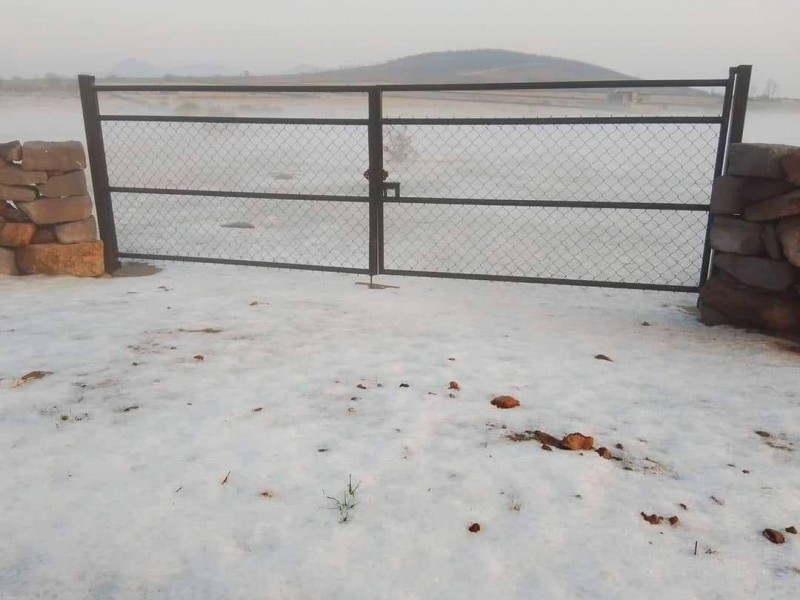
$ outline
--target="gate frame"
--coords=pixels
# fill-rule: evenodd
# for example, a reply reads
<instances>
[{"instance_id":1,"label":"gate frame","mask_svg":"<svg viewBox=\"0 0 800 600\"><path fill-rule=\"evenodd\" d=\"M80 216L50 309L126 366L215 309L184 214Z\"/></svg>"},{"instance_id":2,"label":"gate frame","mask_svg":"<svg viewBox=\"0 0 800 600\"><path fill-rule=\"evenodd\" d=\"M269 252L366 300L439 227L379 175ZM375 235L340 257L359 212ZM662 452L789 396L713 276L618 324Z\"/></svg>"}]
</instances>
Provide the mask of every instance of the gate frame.
<instances>
[{"instance_id":1,"label":"gate frame","mask_svg":"<svg viewBox=\"0 0 800 600\"><path fill-rule=\"evenodd\" d=\"M742 141L752 67L748 64L729 68L728 79L570 81L556 82L354 85L247 85L97 84L94 76L82 74L78 77L100 238L104 242L105 270L110 273L120 268L120 258L187 261L343 272L373 275L382 274L605 287L691 292L696 292L710 275L712 254L709 241L713 218L708 204L513 200L482 200L462 198L386 197L385 188L383 126L402 124L450 125L642 124L690 123L719 124L720 130L713 176L724 175L730 144ZM455 204L481 206L508 206L691 211L708 212L698 286L684 286L604 281L386 269L384 263L384 206L386 202L414 204ZM119 187L110 185L102 127L102 121L141 121L280 124L358 125L367 127L369 167L366 174L369 182L368 197L310 194L289 194L177 189ZM111 196L112 192L297 200L363 202L369 205L369 247L367 268L356 268L184 256L172 256L119 252ZM663 88L672 87L711 87L724 89L722 113L719 117L657 117L487 118L448 119L434 118L407 119L383 118L383 92L416 92ZM104 92L364 93L368 99L368 119L307 119L220 117L183 117L101 114L98 94Z\"/></svg>"}]
</instances>

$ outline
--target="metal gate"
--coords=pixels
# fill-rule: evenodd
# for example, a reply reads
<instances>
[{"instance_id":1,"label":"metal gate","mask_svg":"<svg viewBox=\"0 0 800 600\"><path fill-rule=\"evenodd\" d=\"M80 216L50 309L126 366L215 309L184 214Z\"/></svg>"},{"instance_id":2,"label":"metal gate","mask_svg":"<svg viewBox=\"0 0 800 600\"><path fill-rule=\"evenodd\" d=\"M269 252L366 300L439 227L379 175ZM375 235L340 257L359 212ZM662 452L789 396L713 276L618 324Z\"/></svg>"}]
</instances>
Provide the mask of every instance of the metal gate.
<instances>
[{"instance_id":1,"label":"metal gate","mask_svg":"<svg viewBox=\"0 0 800 600\"><path fill-rule=\"evenodd\" d=\"M109 271L118 267L120 258L172 260L391 275L408 275L684 291L695 291L709 274L708 232L710 190L714 177L723 173L728 144L741 141L749 86L750 66L731 67L727 80L648 80L373 86L97 85L91 75L79 78L98 219ZM534 102L545 104L550 93L603 94L605 109L637 99L635 89L659 90L668 105L679 94L705 104L716 97L721 105L716 114L599 116L401 117L383 115L387 103L439 100L453 94L476 107L519 105L521 94L538 94ZM153 115L153 108L176 96L232 99L291 97L333 98L331 111L340 110L345 98L366 108L366 118ZM122 93L137 95L147 107L145 114L101 114L100 100ZM634 101L625 112L638 109Z\"/></svg>"}]
</instances>

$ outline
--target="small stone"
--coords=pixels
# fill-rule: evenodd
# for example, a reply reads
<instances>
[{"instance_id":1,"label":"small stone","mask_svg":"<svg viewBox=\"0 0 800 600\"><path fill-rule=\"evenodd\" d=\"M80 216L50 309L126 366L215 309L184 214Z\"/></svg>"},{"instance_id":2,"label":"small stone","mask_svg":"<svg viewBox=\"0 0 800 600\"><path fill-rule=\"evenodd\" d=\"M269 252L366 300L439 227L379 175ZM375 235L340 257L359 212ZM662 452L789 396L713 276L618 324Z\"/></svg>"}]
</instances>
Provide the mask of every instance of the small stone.
<instances>
[{"instance_id":1,"label":"small stone","mask_svg":"<svg viewBox=\"0 0 800 600\"><path fill-rule=\"evenodd\" d=\"M679 525L680 521L678 517L676 516L671 516L673 517L669 517L668 521L671 526L675 526Z\"/></svg>"},{"instance_id":2,"label":"small stone","mask_svg":"<svg viewBox=\"0 0 800 600\"><path fill-rule=\"evenodd\" d=\"M48 177L46 172L40 171L24 171L18 166L12 164L0 169L0 184L10 186L29 186L38 184L42 184L47 181Z\"/></svg>"},{"instance_id":3,"label":"small stone","mask_svg":"<svg viewBox=\"0 0 800 600\"><path fill-rule=\"evenodd\" d=\"M688 510L688 508L686 504L684 503L679 503L679 506L684 510Z\"/></svg>"},{"instance_id":4,"label":"small stone","mask_svg":"<svg viewBox=\"0 0 800 600\"><path fill-rule=\"evenodd\" d=\"M356 385L356 387L363 390L367 389L366 386L360 383Z\"/></svg>"},{"instance_id":5,"label":"small stone","mask_svg":"<svg viewBox=\"0 0 800 600\"><path fill-rule=\"evenodd\" d=\"M767 539L774 544L781 544L785 543L785 536L780 532L776 530L767 528L768 529L763 530L762 535Z\"/></svg>"},{"instance_id":6,"label":"small stone","mask_svg":"<svg viewBox=\"0 0 800 600\"><path fill-rule=\"evenodd\" d=\"M37 196L36 190L34 188L21 186L10 186L0 184L0 201L4 200L13 202L26 203L35 200Z\"/></svg>"},{"instance_id":7,"label":"small stone","mask_svg":"<svg viewBox=\"0 0 800 600\"><path fill-rule=\"evenodd\" d=\"M494 398L490 403L500 409L509 409L520 406L520 402L515 398L511 396L503 395Z\"/></svg>"},{"instance_id":8,"label":"small stone","mask_svg":"<svg viewBox=\"0 0 800 600\"><path fill-rule=\"evenodd\" d=\"M663 521L663 517L655 514L648 515L642 511L640 514L644 520L652 525L658 525Z\"/></svg>"},{"instance_id":9,"label":"small stone","mask_svg":"<svg viewBox=\"0 0 800 600\"><path fill-rule=\"evenodd\" d=\"M790 526L785 529L785 531L788 533L796 535L798 532L797 528L794 526Z\"/></svg>"},{"instance_id":10,"label":"small stone","mask_svg":"<svg viewBox=\"0 0 800 600\"><path fill-rule=\"evenodd\" d=\"M36 231L36 226L32 223L17 223L10 222L6 223L0 223L0 246L9 247L16 247L29 245Z\"/></svg>"},{"instance_id":11,"label":"small stone","mask_svg":"<svg viewBox=\"0 0 800 600\"><path fill-rule=\"evenodd\" d=\"M198 361L204 361L205 359L203 355L195 355L193 358Z\"/></svg>"},{"instance_id":12,"label":"small stone","mask_svg":"<svg viewBox=\"0 0 800 600\"><path fill-rule=\"evenodd\" d=\"M542 450L552 452L552 447L547 444L542 444L541 447Z\"/></svg>"},{"instance_id":13,"label":"small stone","mask_svg":"<svg viewBox=\"0 0 800 600\"><path fill-rule=\"evenodd\" d=\"M461 389L459 383L456 381L450 381L449 384L448 389L454 390L458 390L457 391Z\"/></svg>"},{"instance_id":14,"label":"small stone","mask_svg":"<svg viewBox=\"0 0 800 600\"><path fill-rule=\"evenodd\" d=\"M598 449L597 448L596 452L599 456L605 459L609 460L613 457L609 449L605 447L602 447Z\"/></svg>"},{"instance_id":15,"label":"small stone","mask_svg":"<svg viewBox=\"0 0 800 600\"><path fill-rule=\"evenodd\" d=\"M480 532L481 528L480 524L476 523L474 523L469 526L468 531L475 533Z\"/></svg>"},{"instance_id":16,"label":"small stone","mask_svg":"<svg viewBox=\"0 0 800 600\"><path fill-rule=\"evenodd\" d=\"M406 383L402 383L398 386L401 388L410 388L410 385Z\"/></svg>"},{"instance_id":17,"label":"small stone","mask_svg":"<svg viewBox=\"0 0 800 600\"><path fill-rule=\"evenodd\" d=\"M602 354L598 354L593 357L598 360L610 362L614 362L611 358L606 355Z\"/></svg>"},{"instance_id":18,"label":"small stone","mask_svg":"<svg viewBox=\"0 0 800 600\"><path fill-rule=\"evenodd\" d=\"M584 435L576 432L566 435L562 440L562 444L564 448L575 451L582 450L591 450L594 443L593 437Z\"/></svg>"},{"instance_id":19,"label":"small stone","mask_svg":"<svg viewBox=\"0 0 800 600\"><path fill-rule=\"evenodd\" d=\"M86 169L86 158L82 143L75 141L55 142L35 141L30 141L23 144L21 164L23 169L27 171L62 171L67 172Z\"/></svg>"},{"instance_id":20,"label":"small stone","mask_svg":"<svg viewBox=\"0 0 800 600\"><path fill-rule=\"evenodd\" d=\"M70 196L77 196L88 195L86 177L84 171L74 171L58 176L51 176L50 179L38 186L39 194L43 197L50 198L54 198Z\"/></svg>"},{"instance_id":21,"label":"small stone","mask_svg":"<svg viewBox=\"0 0 800 600\"><path fill-rule=\"evenodd\" d=\"M7 161L18 161L22 159L22 145L18 140L6 143L0 144L0 159L3 159Z\"/></svg>"},{"instance_id":22,"label":"small stone","mask_svg":"<svg viewBox=\"0 0 800 600\"><path fill-rule=\"evenodd\" d=\"M615 443L615 448L619 449L620 450L624 450L624 447L622 443L617 443L616 445Z\"/></svg>"}]
</instances>

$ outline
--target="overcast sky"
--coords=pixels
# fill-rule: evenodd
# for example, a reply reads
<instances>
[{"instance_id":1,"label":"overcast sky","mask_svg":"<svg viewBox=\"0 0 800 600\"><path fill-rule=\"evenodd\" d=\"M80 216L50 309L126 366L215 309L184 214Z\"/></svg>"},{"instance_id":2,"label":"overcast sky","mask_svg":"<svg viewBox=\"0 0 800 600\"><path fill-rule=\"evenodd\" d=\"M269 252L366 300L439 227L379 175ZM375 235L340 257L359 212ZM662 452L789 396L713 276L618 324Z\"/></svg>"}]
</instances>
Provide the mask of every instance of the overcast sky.
<instances>
[{"instance_id":1,"label":"overcast sky","mask_svg":"<svg viewBox=\"0 0 800 600\"><path fill-rule=\"evenodd\" d=\"M778 94L800 97L800 0L212 0L0 0L0 20L5 58L0 63L0 77L55 72L70 75L80 72L102 74L121 59L136 58L164 69L199 63L219 64L236 72L275 73L303 64L324 67L372 63L415 53L451 49L498 48L584 60L638 77L723 77L731 64L750 63L755 66L754 85L759 92L769 77L778 82Z\"/></svg>"}]
</instances>

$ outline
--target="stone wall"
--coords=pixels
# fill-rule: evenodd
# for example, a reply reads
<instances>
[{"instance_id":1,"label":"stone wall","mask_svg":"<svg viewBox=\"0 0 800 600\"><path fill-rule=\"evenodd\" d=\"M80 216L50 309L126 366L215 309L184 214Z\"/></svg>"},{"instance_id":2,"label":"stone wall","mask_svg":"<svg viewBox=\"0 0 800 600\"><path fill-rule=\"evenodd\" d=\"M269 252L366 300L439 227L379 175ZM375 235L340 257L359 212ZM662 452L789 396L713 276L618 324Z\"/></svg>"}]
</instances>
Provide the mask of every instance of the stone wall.
<instances>
[{"instance_id":1,"label":"stone wall","mask_svg":"<svg viewBox=\"0 0 800 600\"><path fill-rule=\"evenodd\" d=\"M714 182L711 203L712 223L710 233L711 246L714 250L714 273L700 291L701 320L710 325L725 323L780 332L800 332L800 147L760 144L733 144L729 154L727 174Z\"/></svg>"},{"instance_id":2,"label":"stone wall","mask_svg":"<svg viewBox=\"0 0 800 600\"><path fill-rule=\"evenodd\" d=\"M81 142L45 142L33 141L22 144L15 141L0 145L0 275L35 274L66 274L78 276L98 276L104 273L102 242L98 240L97 224L92 212L93 204L88 192L85 172L87 159Z\"/></svg>"}]
</instances>

